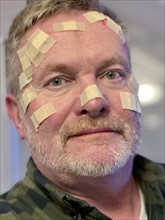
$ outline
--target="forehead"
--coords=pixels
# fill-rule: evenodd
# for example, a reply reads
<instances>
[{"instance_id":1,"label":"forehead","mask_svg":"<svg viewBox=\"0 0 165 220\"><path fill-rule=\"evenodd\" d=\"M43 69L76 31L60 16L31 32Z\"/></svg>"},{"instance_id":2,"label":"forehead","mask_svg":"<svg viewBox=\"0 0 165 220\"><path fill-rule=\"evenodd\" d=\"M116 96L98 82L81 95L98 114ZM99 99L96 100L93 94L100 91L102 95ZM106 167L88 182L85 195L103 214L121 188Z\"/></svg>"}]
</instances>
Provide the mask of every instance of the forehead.
<instances>
[{"instance_id":1,"label":"forehead","mask_svg":"<svg viewBox=\"0 0 165 220\"><path fill-rule=\"evenodd\" d=\"M31 34L38 28L42 29L44 31L55 38L70 39L69 37L72 37L79 38L80 41L82 37L85 42L85 38L90 39L93 41L100 42L98 41L103 40L108 37L112 37L117 39L119 38L111 29L107 27L104 21L100 21L92 24L88 22L83 15L87 11L78 11L74 10L66 13L61 13L43 18L34 24L23 36L20 42L21 44L26 42L26 41ZM53 25L57 23L64 22L66 21L73 21L82 22L85 24L86 30L83 32L77 31L57 32L55 33L53 29Z\"/></svg>"},{"instance_id":2,"label":"forehead","mask_svg":"<svg viewBox=\"0 0 165 220\"><path fill-rule=\"evenodd\" d=\"M126 49L117 34L113 32L110 28L106 26L105 21L101 21L91 24L83 15L87 11L74 11L76 10L65 13L61 13L44 18L35 23L24 35L20 41L19 48L20 48L26 43L28 39L35 31L38 27L40 29L56 40L56 44L52 48L46 55L46 60L50 59L48 57L53 55L56 57L57 55L57 60L62 57L68 57L72 59L75 53L75 58L81 57L83 53L87 55L94 55L98 57L98 55L113 56L122 56L127 57ZM59 23L68 21L72 21L81 22L85 24L85 31L69 31L55 32L53 29L53 25ZM71 53L72 50L72 55Z\"/></svg>"}]
</instances>

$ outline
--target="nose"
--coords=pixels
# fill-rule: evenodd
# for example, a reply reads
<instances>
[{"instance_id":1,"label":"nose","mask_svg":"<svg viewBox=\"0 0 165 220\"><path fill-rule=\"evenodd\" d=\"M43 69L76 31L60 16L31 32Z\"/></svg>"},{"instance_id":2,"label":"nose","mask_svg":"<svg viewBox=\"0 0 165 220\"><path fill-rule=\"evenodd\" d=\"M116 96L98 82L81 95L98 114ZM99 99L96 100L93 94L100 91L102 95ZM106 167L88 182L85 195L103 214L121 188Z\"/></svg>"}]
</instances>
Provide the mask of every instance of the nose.
<instances>
[{"instance_id":1,"label":"nose","mask_svg":"<svg viewBox=\"0 0 165 220\"><path fill-rule=\"evenodd\" d=\"M96 117L106 112L107 108L107 101L105 99L101 98L95 98L89 101L83 106L81 108L81 115L87 114L88 115L91 117Z\"/></svg>"}]
</instances>

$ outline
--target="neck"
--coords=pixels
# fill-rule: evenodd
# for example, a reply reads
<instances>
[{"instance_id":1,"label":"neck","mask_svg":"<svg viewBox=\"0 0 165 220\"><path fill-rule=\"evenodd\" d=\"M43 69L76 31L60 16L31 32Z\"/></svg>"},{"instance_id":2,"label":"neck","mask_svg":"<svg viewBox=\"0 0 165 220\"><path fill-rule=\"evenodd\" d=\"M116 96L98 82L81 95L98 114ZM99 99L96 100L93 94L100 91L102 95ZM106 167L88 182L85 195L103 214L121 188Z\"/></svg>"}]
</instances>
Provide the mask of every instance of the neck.
<instances>
[{"instance_id":1,"label":"neck","mask_svg":"<svg viewBox=\"0 0 165 220\"><path fill-rule=\"evenodd\" d=\"M125 166L119 170L114 174L101 177L86 177L62 174L58 174L58 175L53 172L48 173L48 172L45 173L43 168L41 164L37 164L37 166L42 173L57 186L62 190L76 198L80 199L85 201L92 206L94 206L98 209L103 213L110 217L115 219L123 217L123 213L127 218L133 219L133 216L137 216L139 214L140 210L139 200L137 185L132 175L133 158L131 157Z\"/></svg>"}]
</instances>

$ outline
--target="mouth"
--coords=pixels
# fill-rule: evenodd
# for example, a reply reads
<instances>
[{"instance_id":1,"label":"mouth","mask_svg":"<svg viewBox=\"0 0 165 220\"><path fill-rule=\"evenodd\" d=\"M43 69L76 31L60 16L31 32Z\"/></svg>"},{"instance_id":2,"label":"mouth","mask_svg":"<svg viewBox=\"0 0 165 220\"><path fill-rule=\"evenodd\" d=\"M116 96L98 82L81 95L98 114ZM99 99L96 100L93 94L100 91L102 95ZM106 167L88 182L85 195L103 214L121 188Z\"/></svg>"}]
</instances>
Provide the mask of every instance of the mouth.
<instances>
[{"instance_id":1,"label":"mouth","mask_svg":"<svg viewBox=\"0 0 165 220\"><path fill-rule=\"evenodd\" d=\"M85 130L75 133L77 134L75 134L70 137L77 137L91 135L95 135L99 134L100 135L106 133L120 133L111 129L87 129L89 130Z\"/></svg>"}]
</instances>

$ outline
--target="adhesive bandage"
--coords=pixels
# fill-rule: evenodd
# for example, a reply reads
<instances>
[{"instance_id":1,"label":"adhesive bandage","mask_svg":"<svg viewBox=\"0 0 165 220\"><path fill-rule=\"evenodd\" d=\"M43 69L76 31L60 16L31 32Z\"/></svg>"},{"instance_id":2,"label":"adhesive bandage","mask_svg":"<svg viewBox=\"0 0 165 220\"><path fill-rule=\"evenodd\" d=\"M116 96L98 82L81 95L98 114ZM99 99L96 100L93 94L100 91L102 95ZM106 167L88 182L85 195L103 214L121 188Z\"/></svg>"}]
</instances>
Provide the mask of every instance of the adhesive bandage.
<instances>
[{"instance_id":1,"label":"adhesive bandage","mask_svg":"<svg viewBox=\"0 0 165 220\"><path fill-rule=\"evenodd\" d=\"M28 87L23 93L21 97L21 98L20 102L24 111L25 114L27 109L27 108L30 103L37 98L37 95L32 85Z\"/></svg>"},{"instance_id":2,"label":"adhesive bandage","mask_svg":"<svg viewBox=\"0 0 165 220\"><path fill-rule=\"evenodd\" d=\"M30 78L32 75L31 63L32 63L36 66L34 67L38 67L40 63L44 60L46 54L56 42L56 40L51 37L43 31L38 28L39 29L36 29L28 39L28 41L22 48L17 51L20 61L22 65L23 71L24 71L27 78Z\"/></svg>"},{"instance_id":3,"label":"adhesive bandage","mask_svg":"<svg viewBox=\"0 0 165 220\"><path fill-rule=\"evenodd\" d=\"M68 22L55 23L53 26L55 32L68 31L85 31L86 29L85 24L81 22L71 21L66 21Z\"/></svg>"},{"instance_id":4,"label":"adhesive bandage","mask_svg":"<svg viewBox=\"0 0 165 220\"><path fill-rule=\"evenodd\" d=\"M81 107L82 106L83 106L88 102L93 99L98 98L102 98L103 100L103 97L100 91L96 85L94 84L92 85L91 85L85 88L85 89L80 96Z\"/></svg>"},{"instance_id":5,"label":"adhesive bandage","mask_svg":"<svg viewBox=\"0 0 165 220\"><path fill-rule=\"evenodd\" d=\"M42 62L45 57L45 55L36 48L33 44L29 43L27 43L27 47L26 54L27 58L32 62L30 63L33 63L37 68L41 62Z\"/></svg>"},{"instance_id":6,"label":"adhesive bandage","mask_svg":"<svg viewBox=\"0 0 165 220\"><path fill-rule=\"evenodd\" d=\"M126 109L134 111L141 113L141 109L139 100L137 95L134 94L129 92L121 92L120 95L122 105L123 109Z\"/></svg>"},{"instance_id":7,"label":"adhesive bandage","mask_svg":"<svg viewBox=\"0 0 165 220\"><path fill-rule=\"evenodd\" d=\"M139 89L139 85L135 78L133 74L132 73L128 81L128 87L131 91L132 92L136 94L138 94Z\"/></svg>"},{"instance_id":8,"label":"adhesive bandage","mask_svg":"<svg viewBox=\"0 0 165 220\"><path fill-rule=\"evenodd\" d=\"M32 46L33 44L35 48L36 48L41 52L45 54L49 51L49 50L56 42L56 40L51 37L43 31L38 28L33 32L33 33L28 39L28 41L32 43Z\"/></svg>"},{"instance_id":9,"label":"adhesive bandage","mask_svg":"<svg viewBox=\"0 0 165 220\"><path fill-rule=\"evenodd\" d=\"M32 81L32 77L31 77L28 79L23 71L19 77L19 81L20 89L21 90Z\"/></svg>"},{"instance_id":10,"label":"adhesive bandage","mask_svg":"<svg viewBox=\"0 0 165 220\"><path fill-rule=\"evenodd\" d=\"M36 130L37 132L38 130L38 128L43 121L50 116L56 112L55 108L54 107L53 103L50 102L42 106L37 110L35 111L31 117L31 119L33 123Z\"/></svg>"},{"instance_id":11,"label":"adhesive bandage","mask_svg":"<svg viewBox=\"0 0 165 220\"><path fill-rule=\"evenodd\" d=\"M112 18L107 17L107 26L119 36L123 44L127 41L126 40L123 32L120 25L119 26L116 22L111 19Z\"/></svg>"},{"instance_id":12,"label":"adhesive bandage","mask_svg":"<svg viewBox=\"0 0 165 220\"><path fill-rule=\"evenodd\" d=\"M91 23L93 23L107 19L107 18L108 17L103 14L99 12L95 11L90 11L92 12L88 12L82 15Z\"/></svg>"},{"instance_id":13,"label":"adhesive bandage","mask_svg":"<svg viewBox=\"0 0 165 220\"><path fill-rule=\"evenodd\" d=\"M25 74L27 79L29 79L32 75L32 71L31 64L29 60L26 55L26 47L27 49L26 44L24 47L17 51L17 53L19 57L20 63L21 61L22 68Z\"/></svg>"}]
</instances>

